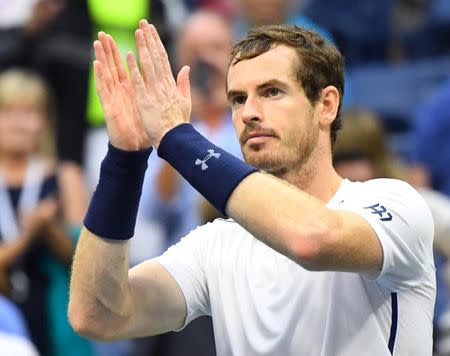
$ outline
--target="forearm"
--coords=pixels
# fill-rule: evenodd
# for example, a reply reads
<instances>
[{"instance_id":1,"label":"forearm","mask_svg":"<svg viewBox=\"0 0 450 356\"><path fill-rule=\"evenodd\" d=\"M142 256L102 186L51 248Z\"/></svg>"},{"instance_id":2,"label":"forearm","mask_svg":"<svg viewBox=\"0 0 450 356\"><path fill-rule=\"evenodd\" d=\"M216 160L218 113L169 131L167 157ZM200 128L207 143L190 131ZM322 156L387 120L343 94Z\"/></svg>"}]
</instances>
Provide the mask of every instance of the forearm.
<instances>
[{"instance_id":1,"label":"forearm","mask_svg":"<svg viewBox=\"0 0 450 356\"><path fill-rule=\"evenodd\" d=\"M289 184L271 175L262 173L254 173L245 178L236 188L231 195L227 204L227 214L254 236L276 250L306 267L317 254L321 246L323 239L332 228L334 220L332 215L322 202Z\"/></svg>"},{"instance_id":2,"label":"forearm","mask_svg":"<svg viewBox=\"0 0 450 356\"><path fill-rule=\"evenodd\" d=\"M117 337L125 326L130 316L130 309L128 285L128 274L129 264L128 260L129 248L129 242L103 239L83 228L75 253L73 265L70 289L69 318L75 330L81 334L91 337L109 340Z\"/></svg>"},{"instance_id":3,"label":"forearm","mask_svg":"<svg viewBox=\"0 0 450 356\"><path fill-rule=\"evenodd\" d=\"M339 209L330 209L322 201L287 183L267 174L257 173L249 176L240 183L232 193L227 204L227 213L242 226L260 240L309 270L330 270L352 272L377 272L381 270L383 259L383 252L380 241L370 224L357 213Z\"/></svg>"}]
</instances>

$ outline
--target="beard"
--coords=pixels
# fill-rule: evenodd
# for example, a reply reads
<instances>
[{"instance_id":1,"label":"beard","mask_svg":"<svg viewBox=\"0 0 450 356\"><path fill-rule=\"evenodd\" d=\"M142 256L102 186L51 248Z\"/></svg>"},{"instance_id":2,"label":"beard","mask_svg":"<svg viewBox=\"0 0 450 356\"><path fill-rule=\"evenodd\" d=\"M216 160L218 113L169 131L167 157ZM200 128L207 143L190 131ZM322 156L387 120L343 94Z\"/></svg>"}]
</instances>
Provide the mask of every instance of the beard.
<instances>
[{"instance_id":1,"label":"beard","mask_svg":"<svg viewBox=\"0 0 450 356\"><path fill-rule=\"evenodd\" d=\"M301 171L310 158L317 145L319 134L319 128L314 123L312 109L308 114L304 127L303 132L293 131L288 132L282 141L279 137L275 135L267 140L277 140L275 149L269 150L265 147L266 143L244 146L241 139L241 148L245 161L259 169L278 177L282 177L287 173L295 170ZM244 137L246 132L252 131L265 132L262 128L261 130L257 123L252 123L246 129L241 137Z\"/></svg>"}]
</instances>

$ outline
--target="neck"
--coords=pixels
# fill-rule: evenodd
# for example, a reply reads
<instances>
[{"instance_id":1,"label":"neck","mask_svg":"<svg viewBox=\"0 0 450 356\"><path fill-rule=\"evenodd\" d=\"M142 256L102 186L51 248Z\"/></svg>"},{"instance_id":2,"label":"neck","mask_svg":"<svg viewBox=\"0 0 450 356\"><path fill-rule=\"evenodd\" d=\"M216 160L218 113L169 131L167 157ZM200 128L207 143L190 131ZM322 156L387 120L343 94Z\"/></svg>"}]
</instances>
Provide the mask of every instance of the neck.
<instances>
[{"instance_id":1,"label":"neck","mask_svg":"<svg viewBox=\"0 0 450 356\"><path fill-rule=\"evenodd\" d=\"M27 154L7 152L9 153L1 152L0 155L0 166L2 169L5 178L8 185L16 185L21 183L25 174L29 160L30 156Z\"/></svg>"},{"instance_id":2,"label":"neck","mask_svg":"<svg viewBox=\"0 0 450 356\"><path fill-rule=\"evenodd\" d=\"M30 157L30 154L25 152L1 152L0 150L0 161L2 165L10 167L15 167L17 166L26 165Z\"/></svg>"},{"instance_id":3,"label":"neck","mask_svg":"<svg viewBox=\"0 0 450 356\"><path fill-rule=\"evenodd\" d=\"M343 180L336 172L333 167L331 154L329 152L329 147L325 148L321 147L313 151L308 160L298 167L287 171L277 177L286 181L312 196L313 196L326 203L334 196Z\"/></svg>"}]
</instances>

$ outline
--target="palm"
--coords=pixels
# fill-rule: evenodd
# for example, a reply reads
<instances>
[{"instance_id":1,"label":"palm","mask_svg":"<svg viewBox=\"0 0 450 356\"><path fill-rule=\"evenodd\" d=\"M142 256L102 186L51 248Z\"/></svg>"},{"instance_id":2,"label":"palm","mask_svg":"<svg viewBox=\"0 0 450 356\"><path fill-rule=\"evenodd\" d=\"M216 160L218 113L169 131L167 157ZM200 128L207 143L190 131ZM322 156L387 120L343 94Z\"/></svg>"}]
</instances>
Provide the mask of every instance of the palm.
<instances>
[{"instance_id":1,"label":"palm","mask_svg":"<svg viewBox=\"0 0 450 356\"><path fill-rule=\"evenodd\" d=\"M94 63L94 71L97 89L105 116L110 140L113 145L124 150L136 150L149 147L151 144L145 132L136 107L133 86L126 73L114 42L111 37L101 33L99 36L100 41L95 41L94 46L97 59Z\"/></svg>"}]
</instances>

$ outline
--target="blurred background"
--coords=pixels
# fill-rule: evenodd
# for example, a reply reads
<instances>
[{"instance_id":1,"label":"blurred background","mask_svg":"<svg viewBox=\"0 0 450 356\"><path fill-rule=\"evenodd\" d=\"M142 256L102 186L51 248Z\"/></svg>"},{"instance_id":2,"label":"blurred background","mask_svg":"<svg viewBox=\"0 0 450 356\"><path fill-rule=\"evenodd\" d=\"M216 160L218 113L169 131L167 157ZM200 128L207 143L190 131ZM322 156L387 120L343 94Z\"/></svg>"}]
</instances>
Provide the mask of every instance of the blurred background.
<instances>
[{"instance_id":1,"label":"blurred background","mask_svg":"<svg viewBox=\"0 0 450 356\"><path fill-rule=\"evenodd\" d=\"M215 355L211 318L199 318L182 331L153 337L107 343L84 339L75 334L68 323L66 313L70 264L88 201L97 183L100 163L106 152L107 135L101 110L95 91L92 72L92 43L98 31L105 31L115 38L123 55L134 48L134 32L140 19L145 18L156 26L168 51L174 73L184 65L190 65L193 103L193 125L219 146L242 159L241 152L232 127L225 92L225 83L231 44L255 25L289 23L315 30L337 45L346 58L346 84L344 100L344 124L334 152L334 164L339 173L348 179L361 181L378 177L391 177L405 180L416 187L429 204L436 221L435 256L438 290L435 314L435 356L450 355L449 265L450 247L450 0L81 0L0 0L0 355L51 355L122 356ZM153 154L150 158L130 260L133 265L160 254L196 226L221 216L188 185L171 167Z\"/></svg>"}]
</instances>

